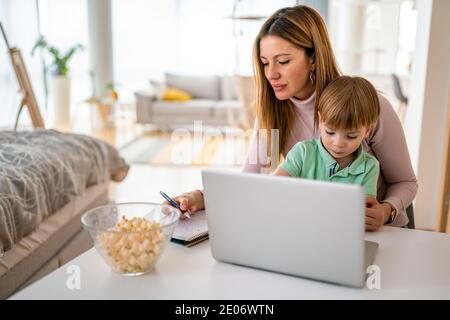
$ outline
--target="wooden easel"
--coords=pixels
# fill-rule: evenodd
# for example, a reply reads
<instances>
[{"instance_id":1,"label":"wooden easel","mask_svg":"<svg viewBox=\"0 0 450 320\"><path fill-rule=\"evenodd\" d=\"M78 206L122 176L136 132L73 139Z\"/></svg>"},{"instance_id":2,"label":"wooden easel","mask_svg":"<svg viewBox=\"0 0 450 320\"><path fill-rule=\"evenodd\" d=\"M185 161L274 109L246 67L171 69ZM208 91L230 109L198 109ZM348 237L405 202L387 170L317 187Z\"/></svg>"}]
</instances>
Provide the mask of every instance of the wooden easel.
<instances>
[{"instance_id":1,"label":"wooden easel","mask_svg":"<svg viewBox=\"0 0 450 320\"><path fill-rule=\"evenodd\" d=\"M17 48L10 48L6 35L0 21L0 28L7 47L10 55L11 61L13 65L20 88L20 91L23 96L16 119L14 129L15 131L17 128L19 119L21 111L26 106L28 109L32 122L34 128L45 128L43 119L39 110L38 104L34 94L30 80L28 76L22 56L20 50Z\"/></svg>"},{"instance_id":2,"label":"wooden easel","mask_svg":"<svg viewBox=\"0 0 450 320\"><path fill-rule=\"evenodd\" d=\"M445 232L450 233L450 89L449 87L448 102L447 125L445 134L444 159L444 166L443 170L444 174L441 179L440 198L440 212L438 230L440 232Z\"/></svg>"}]
</instances>

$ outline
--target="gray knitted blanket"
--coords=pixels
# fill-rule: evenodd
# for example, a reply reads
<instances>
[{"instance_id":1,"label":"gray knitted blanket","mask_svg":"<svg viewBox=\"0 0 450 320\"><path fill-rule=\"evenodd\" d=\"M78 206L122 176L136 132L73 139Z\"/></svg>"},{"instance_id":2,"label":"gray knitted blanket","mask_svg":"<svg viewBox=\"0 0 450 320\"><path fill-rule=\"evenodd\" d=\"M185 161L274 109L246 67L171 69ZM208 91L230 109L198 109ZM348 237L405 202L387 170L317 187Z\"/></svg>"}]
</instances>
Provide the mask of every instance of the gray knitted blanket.
<instances>
[{"instance_id":1,"label":"gray knitted blanket","mask_svg":"<svg viewBox=\"0 0 450 320\"><path fill-rule=\"evenodd\" d=\"M76 197L81 197L86 189L93 185L105 182L111 179L119 182L126 176L129 167L121 157L116 149L110 145L97 139L82 135L63 133L52 130L37 130L30 132L18 132L6 131L0 132L0 251L10 249L12 245L33 231L45 219L60 209Z\"/></svg>"}]
</instances>

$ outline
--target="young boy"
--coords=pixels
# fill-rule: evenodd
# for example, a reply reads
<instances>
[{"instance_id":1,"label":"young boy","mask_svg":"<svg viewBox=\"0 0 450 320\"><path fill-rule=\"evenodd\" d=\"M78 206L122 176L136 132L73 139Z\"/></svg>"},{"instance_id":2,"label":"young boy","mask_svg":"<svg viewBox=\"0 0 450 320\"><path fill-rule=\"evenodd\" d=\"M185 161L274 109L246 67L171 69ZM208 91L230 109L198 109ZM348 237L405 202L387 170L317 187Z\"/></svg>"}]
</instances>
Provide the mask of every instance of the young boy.
<instances>
[{"instance_id":1,"label":"young boy","mask_svg":"<svg viewBox=\"0 0 450 320\"><path fill-rule=\"evenodd\" d=\"M362 142L369 134L379 115L380 109L378 97L375 88L365 79L357 77L342 76L330 83L321 94L318 104L320 139L298 142L287 155L285 160L275 171L273 175L298 177L303 178L344 183L358 184L364 187L367 196L376 198L377 192L377 184L379 172L379 164L375 157L366 153L363 149Z\"/></svg>"}]
</instances>

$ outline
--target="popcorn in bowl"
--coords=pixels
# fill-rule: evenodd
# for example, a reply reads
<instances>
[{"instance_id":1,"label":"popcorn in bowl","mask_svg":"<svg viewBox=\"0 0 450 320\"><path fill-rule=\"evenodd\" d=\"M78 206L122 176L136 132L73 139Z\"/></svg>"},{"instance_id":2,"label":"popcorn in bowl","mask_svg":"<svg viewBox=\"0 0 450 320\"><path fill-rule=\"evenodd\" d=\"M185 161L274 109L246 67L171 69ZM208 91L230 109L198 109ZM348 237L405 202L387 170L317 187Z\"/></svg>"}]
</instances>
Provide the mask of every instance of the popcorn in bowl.
<instances>
[{"instance_id":1,"label":"popcorn in bowl","mask_svg":"<svg viewBox=\"0 0 450 320\"><path fill-rule=\"evenodd\" d=\"M109 230L99 235L99 243L102 247L105 254L109 257L114 268L121 273L139 273L144 272L153 266L156 259L164 246L165 238L160 229L160 223L148 221L142 218L133 218L129 221L126 217L122 217L122 220Z\"/></svg>"},{"instance_id":2,"label":"popcorn in bowl","mask_svg":"<svg viewBox=\"0 0 450 320\"><path fill-rule=\"evenodd\" d=\"M172 235L181 213L175 208L161 204L145 203L124 203L103 206L91 210L84 214L81 220L85 229L89 232L96 248L107 264L111 266L114 271L124 275L140 275L151 270L163 252Z\"/></svg>"}]
</instances>

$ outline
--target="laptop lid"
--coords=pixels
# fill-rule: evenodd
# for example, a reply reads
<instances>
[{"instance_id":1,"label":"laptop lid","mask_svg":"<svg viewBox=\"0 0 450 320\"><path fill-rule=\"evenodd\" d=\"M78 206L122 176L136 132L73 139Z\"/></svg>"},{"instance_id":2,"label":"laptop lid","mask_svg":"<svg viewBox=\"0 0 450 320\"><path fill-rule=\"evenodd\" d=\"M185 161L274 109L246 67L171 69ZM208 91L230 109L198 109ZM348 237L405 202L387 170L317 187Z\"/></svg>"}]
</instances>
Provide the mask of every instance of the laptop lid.
<instances>
[{"instance_id":1,"label":"laptop lid","mask_svg":"<svg viewBox=\"0 0 450 320\"><path fill-rule=\"evenodd\" d=\"M365 279L364 256L364 222L365 198L362 186L332 183L294 178L207 169L202 171L206 211L212 254L217 260L314 279L358 287L363 286Z\"/></svg>"}]
</instances>

